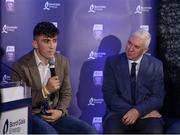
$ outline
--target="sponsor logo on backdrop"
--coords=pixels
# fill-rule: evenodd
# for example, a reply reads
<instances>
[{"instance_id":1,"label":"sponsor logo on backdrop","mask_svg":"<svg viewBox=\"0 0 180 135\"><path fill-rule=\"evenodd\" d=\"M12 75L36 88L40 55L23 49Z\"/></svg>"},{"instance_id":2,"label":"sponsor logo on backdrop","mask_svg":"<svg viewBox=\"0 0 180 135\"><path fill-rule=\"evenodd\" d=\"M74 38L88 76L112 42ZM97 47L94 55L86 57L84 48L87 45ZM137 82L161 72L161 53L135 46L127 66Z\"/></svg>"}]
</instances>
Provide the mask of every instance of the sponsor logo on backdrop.
<instances>
[{"instance_id":1,"label":"sponsor logo on backdrop","mask_svg":"<svg viewBox=\"0 0 180 135\"><path fill-rule=\"evenodd\" d=\"M136 7L136 9L134 13L137 14L142 14L144 12L151 12L149 11L153 8L150 6L147 7L139 5Z\"/></svg>"},{"instance_id":2,"label":"sponsor logo on backdrop","mask_svg":"<svg viewBox=\"0 0 180 135\"><path fill-rule=\"evenodd\" d=\"M42 9L47 10L56 9L61 6L61 3L51 3L47 1L46 1L44 5L44 8Z\"/></svg>"},{"instance_id":3,"label":"sponsor logo on backdrop","mask_svg":"<svg viewBox=\"0 0 180 135\"><path fill-rule=\"evenodd\" d=\"M56 22L52 22L50 23L54 24L55 27L58 27L58 23Z\"/></svg>"},{"instance_id":4,"label":"sponsor logo on backdrop","mask_svg":"<svg viewBox=\"0 0 180 135\"><path fill-rule=\"evenodd\" d=\"M105 5L97 5L91 4L89 8L88 13L94 13L99 11L103 11L106 7Z\"/></svg>"},{"instance_id":5,"label":"sponsor logo on backdrop","mask_svg":"<svg viewBox=\"0 0 180 135\"><path fill-rule=\"evenodd\" d=\"M6 60L9 62L14 62L15 60L15 46L7 46L6 49Z\"/></svg>"},{"instance_id":6,"label":"sponsor logo on backdrop","mask_svg":"<svg viewBox=\"0 0 180 135\"><path fill-rule=\"evenodd\" d=\"M100 98L98 99L91 97L89 100L88 106L95 106L97 104L102 104L104 100L105 99Z\"/></svg>"},{"instance_id":7,"label":"sponsor logo on backdrop","mask_svg":"<svg viewBox=\"0 0 180 135\"><path fill-rule=\"evenodd\" d=\"M93 127L99 132L103 131L102 130L102 117L93 117L92 124Z\"/></svg>"},{"instance_id":8,"label":"sponsor logo on backdrop","mask_svg":"<svg viewBox=\"0 0 180 135\"><path fill-rule=\"evenodd\" d=\"M102 39L103 37L103 24L94 24L93 29L93 35L95 39Z\"/></svg>"},{"instance_id":9,"label":"sponsor logo on backdrop","mask_svg":"<svg viewBox=\"0 0 180 135\"><path fill-rule=\"evenodd\" d=\"M27 117L28 119L27 113L28 115L28 108L26 107L24 108L22 108L9 111L3 112L0 119L0 134L27 134L27 132L28 126L27 126L28 121ZM17 117L14 117L15 116Z\"/></svg>"},{"instance_id":10,"label":"sponsor logo on backdrop","mask_svg":"<svg viewBox=\"0 0 180 135\"><path fill-rule=\"evenodd\" d=\"M93 74L93 81L95 86L101 86L103 81L103 71L94 71Z\"/></svg>"},{"instance_id":11,"label":"sponsor logo on backdrop","mask_svg":"<svg viewBox=\"0 0 180 135\"><path fill-rule=\"evenodd\" d=\"M91 51L89 55L88 59L95 59L104 57L106 54L105 52L97 52Z\"/></svg>"},{"instance_id":12,"label":"sponsor logo on backdrop","mask_svg":"<svg viewBox=\"0 0 180 135\"><path fill-rule=\"evenodd\" d=\"M145 30L148 31L149 31L149 25L140 25L140 28Z\"/></svg>"},{"instance_id":13,"label":"sponsor logo on backdrop","mask_svg":"<svg viewBox=\"0 0 180 135\"><path fill-rule=\"evenodd\" d=\"M16 26L7 26L6 24L4 25L3 25L1 33L3 33L7 34L9 32L13 32L19 28Z\"/></svg>"},{"instance_id":14,"label":"sponsor logo on backdrop","mask_svg":"<svg viewBox=\"0 0 180 135\"><path fill-rule=\"evenodd\" d=\"M96 59L95 54L96 52L91 51L89 55L88 59Z\"/></svg>"},{"instance_id":15,"label":"sponsor logo on backdrop","mask_svg":"<svg viewBox=\"0 0 180 135\"><path fill-rule=\"evenodd\" d=\"M13 12L15 8L14 7L14 0L6 0L5 4L6 6L6 10L10 12Z\"/></svg>"},{"instance_id":16,"label":"sponsor logo on backdrop","mask_svg":"<svg viewBox=\"0 0 180 135\"><path fill-rule=\"evenodd\" d=\"M89 100L88 106L94 106L95 104L94 103L94 99L91 97Z\"/></svg>"},{"instance_id":17,"label":"sponsor logo on backdrop","mask_svg":"<svg viewBox=\"0 0 180 135\"><path fill-rule=\"evenodd\" d=\"M10 76L6 74L5 73L2 79L1 83L7 83L11 81L11 76Z\"/></svg>"}]
</instances>

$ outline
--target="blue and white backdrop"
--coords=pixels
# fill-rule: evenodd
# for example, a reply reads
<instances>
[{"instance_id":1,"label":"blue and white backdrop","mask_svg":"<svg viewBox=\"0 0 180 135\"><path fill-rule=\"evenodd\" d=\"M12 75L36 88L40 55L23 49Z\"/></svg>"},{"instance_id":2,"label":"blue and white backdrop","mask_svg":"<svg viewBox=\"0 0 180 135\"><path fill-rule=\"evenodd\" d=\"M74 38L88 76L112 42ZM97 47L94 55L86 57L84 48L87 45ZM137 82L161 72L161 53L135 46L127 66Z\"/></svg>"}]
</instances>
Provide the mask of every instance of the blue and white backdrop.
<instances>
[{"instance_id":1,"label":"blue and white backdrop","mask_svg":"<svg viewBox=\"0 0 180 135\"><path fill-rule=\"evenodd\" d=\"M152 35L152 40L149 52L152 56L156 54L156 8L157 3L156 0L35 0L1 0L0 22L1 28L1 40L0 45L5 50L5 54L2 60L5 63L10 66L20 57L32 49L32 31L35 24L41 21L49 21L54 23L60 30L60 35L58 41L57 51L69 58L71 65L71 79L73 96L69 111L71 115L72 115L86 121L98 130L99 132L102 131L102 118L105 111L105 106L101 90L104 64L106 56L117 54L123 52L130 33L139 28L143 28L149 31ZM1 83L5 83L11 81L10 70L1 65L1 70L0 79Z\"/></svg>"}]
</instances>

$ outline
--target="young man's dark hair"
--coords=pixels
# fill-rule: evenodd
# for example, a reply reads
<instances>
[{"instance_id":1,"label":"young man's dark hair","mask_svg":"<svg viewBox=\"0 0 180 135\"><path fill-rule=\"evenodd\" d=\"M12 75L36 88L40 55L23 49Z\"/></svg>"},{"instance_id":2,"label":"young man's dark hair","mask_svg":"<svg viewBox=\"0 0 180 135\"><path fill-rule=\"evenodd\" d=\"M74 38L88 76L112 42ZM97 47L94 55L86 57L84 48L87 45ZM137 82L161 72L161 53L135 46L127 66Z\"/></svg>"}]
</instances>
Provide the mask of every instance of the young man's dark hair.
<instances>
[{"instance_id":1,"label":"young man's dark hair","mask_svg":"<svg viewBox=\"0 0 180 135\"><path fill-rule=\"evenodd\" d=\"M57 27L53 24L49 22L42 22L38 23L34 28L33 33L33 37L35 40L36 36L40 36L43 35L49 37L54 37L59 34L59 32L58 28L55 28Z\"/></svg>"}]
</instances>

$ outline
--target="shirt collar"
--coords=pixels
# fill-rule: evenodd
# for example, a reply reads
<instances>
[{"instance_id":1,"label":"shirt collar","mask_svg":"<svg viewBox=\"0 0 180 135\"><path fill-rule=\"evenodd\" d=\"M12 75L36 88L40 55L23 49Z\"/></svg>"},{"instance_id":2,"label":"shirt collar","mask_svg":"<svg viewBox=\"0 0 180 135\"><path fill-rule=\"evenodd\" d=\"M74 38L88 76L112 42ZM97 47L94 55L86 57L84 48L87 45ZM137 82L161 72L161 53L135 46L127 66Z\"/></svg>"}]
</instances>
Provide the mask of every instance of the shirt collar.
<instances>
[{"instance_id":1,"label":"shirt collar","mask_svg":"<svg viewBox=\"0 0 180 135\"><path fill-rule=\"evenodd\" d=\"M37 54L36 50L34 50L35 61L36 61L37 66L42 65L40 64L45 65L43 62L44 61L41 61ZM48 63L48 65L49 65L49 64Z\"/></svg>"},{"instance_id":2,"label":"shirt collar","mask_svg":"<svg viewBox=\"0 0 180 135\"><path fill-rule=\"evenodd\" d=\"M135 61L131 60L128 59L128 63L130 63L130 64L134 62L138 64L140 64L140 63L142 59L143 55L139 58L139 59Z\"/></svg>"}]
</instances>

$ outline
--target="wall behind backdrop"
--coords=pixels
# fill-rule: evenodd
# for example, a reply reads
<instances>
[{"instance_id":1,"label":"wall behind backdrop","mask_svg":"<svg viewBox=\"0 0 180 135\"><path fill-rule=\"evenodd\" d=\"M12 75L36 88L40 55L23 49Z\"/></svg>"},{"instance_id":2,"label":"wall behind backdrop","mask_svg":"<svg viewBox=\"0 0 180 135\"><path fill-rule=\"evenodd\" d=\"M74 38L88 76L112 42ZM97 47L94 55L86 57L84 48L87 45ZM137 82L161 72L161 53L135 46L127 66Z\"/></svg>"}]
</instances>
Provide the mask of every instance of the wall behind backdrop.
<instances>
[{"instance_id":1,"label":"wall behind backdrop","mask_svg":"<svg viewBox=\"0 0 180 135\"><path fill-rule=\"evenodd\" d=\"M167 117L180 118L180 1L178 0L168 1L170 0L160 0L160 4L158 10L158 27L157 31L158 35L157 37L158 45L158 51L159 57L163 62L164 63L165 81L166 95L164 103L163 111L163 115Z\"/></svg>"},{"instance_id":2,"label":"wall behind backdrop","mask_svg":"<svg viewBox=\"0 0 180 135\"><path fill-rule=\"evenodd\" d=\"M156 0L85 0L37 0L39 1L31 0L1 0L1 18L0 22L1 28L1 47L5 50L5 54L2 60L5 63L10 66L19 58L32 49L32 32L35 24L41 21L50 21L60 29L60 35L58 41L57 51L70 59L71 67L71 79L73 96L69 111L69 113L86 121L100 131L102 130L102 118L105 111L105 106L101 91L103 72L104 63L107 56L117 54L124 51L126 43L131 32L135 31L139 28L143 28L149 31L152 35L152 40L149 52L152 56L156 54L156 7L157 3ZM12 81L10 76L11 72L8 68L1 66L1 70L0 79L1 83L6 83Z\"/></svg>"}]
</instances>

